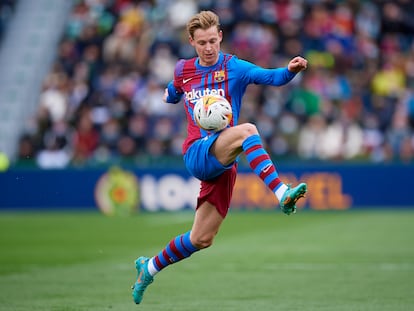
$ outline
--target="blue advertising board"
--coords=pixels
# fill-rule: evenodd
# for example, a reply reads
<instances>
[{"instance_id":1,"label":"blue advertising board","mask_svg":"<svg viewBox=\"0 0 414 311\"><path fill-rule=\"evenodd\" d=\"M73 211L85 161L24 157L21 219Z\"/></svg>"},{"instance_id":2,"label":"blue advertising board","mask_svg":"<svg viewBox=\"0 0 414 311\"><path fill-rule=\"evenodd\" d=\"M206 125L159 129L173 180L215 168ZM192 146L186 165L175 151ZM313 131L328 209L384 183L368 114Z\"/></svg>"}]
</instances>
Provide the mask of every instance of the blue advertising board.
<instances>
[{"instance_id":1,"label":"blue advertising board","mask_svg":"<svg viewBox=\"0 0 414 311\"><path fill-rule=\"evenodd\" d=\"M185 169L127 169L115 168L113 169L94 169L82 170L76 169L54 170L14 169L0 173L0 188L2 192L0 198L0 209L94 209L98 208L110 214L117 207L134 210L141 209L149 211L194 209L200 183L190 176ZM284 165L280 176L285 182L295 184L301 181L308 182L308 196L297 207L318 210L340 210L352 208L392 207L403 208L414 208L414 196L411 192L413 183L411 179L414 174L414 166L406 165L345 165L341 166L331 165L306 165L302 166ZM232 208L249 209L274 209L277 204L275 197L264 185L261 180L247 169L240 169L232 202Z\"/></svg>"}]
</instances>

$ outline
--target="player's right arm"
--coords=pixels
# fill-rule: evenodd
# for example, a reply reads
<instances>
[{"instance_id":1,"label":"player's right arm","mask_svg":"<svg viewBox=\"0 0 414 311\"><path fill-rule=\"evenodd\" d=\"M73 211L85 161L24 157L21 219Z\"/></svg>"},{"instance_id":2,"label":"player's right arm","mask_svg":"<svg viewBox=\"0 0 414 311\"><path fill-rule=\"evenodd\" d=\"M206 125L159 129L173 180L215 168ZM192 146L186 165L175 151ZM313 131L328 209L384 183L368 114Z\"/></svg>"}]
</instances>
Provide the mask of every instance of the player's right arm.
<instances>
[{"instance_id":1,"label":"player's right arm","mask_svg":"<svg viewBox=\"0 0 414 311\"><path fill-rule=\"evenodd\" d=\"M174 74L174 79L168 83L167 87L165 90L163 98L164 102L173 104L177 104L181 99L184 93L180 86L182 86L180 82L181 81L180 77L182 76L182 71L185 61L183 60L179 60L176 65L175 67Z\"/></svg>"}]
</instances>

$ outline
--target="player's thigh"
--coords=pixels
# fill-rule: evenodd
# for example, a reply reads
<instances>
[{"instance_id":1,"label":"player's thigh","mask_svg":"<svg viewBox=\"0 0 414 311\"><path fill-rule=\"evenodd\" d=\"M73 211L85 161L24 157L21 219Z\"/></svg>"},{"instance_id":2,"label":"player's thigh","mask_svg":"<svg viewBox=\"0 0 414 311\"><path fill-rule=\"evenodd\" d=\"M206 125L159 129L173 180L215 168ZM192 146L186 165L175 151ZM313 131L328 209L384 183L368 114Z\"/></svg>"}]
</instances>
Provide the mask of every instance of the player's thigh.
<instances>
[{"instance_id":1,"label":"player's thigh","mask_svg":"<svg viewBox=\"0 0 414 311\"><path fill-rule=\"evenodd\" d=\"M235 161L238 156L243 150L242 145L246 138L254 134L258 134L256 127L249 123L245 123L234 127L228 128L222 131L214 143L211 148L211 152L217 159L221 164L226 165Z\"/></svg>"},{"instance_id":2,"label":"player's thigh","mask_svg":"<svg viewBox=\"0 0 414 311\"><path fill-rule=\"evenodd\" d=\"M229 165L225 165L221 164L215 156L211 152L212 146L220 134L221 133L216 133L216 134L205 137L196 141L189 147L187 151L184 155L184 160L186 167L191 174L192 175L202 181L212 180L226 171L232 167L233 163L229 163Z\"/></svg>"}]
</instances>

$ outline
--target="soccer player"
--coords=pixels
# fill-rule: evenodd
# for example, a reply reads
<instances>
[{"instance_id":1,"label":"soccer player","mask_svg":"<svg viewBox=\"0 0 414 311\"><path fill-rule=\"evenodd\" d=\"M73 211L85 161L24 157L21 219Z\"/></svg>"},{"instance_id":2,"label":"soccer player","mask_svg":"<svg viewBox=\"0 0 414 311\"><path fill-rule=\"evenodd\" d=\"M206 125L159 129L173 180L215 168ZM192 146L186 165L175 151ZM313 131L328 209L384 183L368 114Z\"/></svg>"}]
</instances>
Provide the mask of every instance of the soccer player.
<instances>
[{"instance_id":1,"label":"soccer player","mask_svg":"<svg viewBox=\"0 0 414 311\"><path fill-rule=\"evenodd\" d=\"M197 57L186 60L179 60L176 65L173 79L165 90L164 101L174 104L180 102L183 96L188 125L187 137L183 145L184 162L189 172L201 181L201 186L194 220L191 230L175 237L153 258L140 257L135 261L138 277L132 288L132 293L135 303L139 304L148 285L152 283L155 275L168 266L189 257L194 253L211 245L228 211L236 178L238 157L244 153L251 168L258 177L275 193L282 211L287 214L296 213L296 201L304 196L307 190L306 184L302 183L292 188L281 181L274 164L264 148L256 126L250 123L238 124L242 98L247 86L252 83L266 85L281 86L292 80L295 75L307 67L307 60L298 56L291 59L286 68L266 69L238 58L234 55L224 53L219 49L223 36L217 15L210 11L202 11L190 19L187 25L190 44L194 47ZM213 89L220 94L223 94L232 105L233 117L230 126L220 132L206 132L197 126L193 117L193 108L196 100L205 94L209 94Z\"/></svg>"}]
</instances>

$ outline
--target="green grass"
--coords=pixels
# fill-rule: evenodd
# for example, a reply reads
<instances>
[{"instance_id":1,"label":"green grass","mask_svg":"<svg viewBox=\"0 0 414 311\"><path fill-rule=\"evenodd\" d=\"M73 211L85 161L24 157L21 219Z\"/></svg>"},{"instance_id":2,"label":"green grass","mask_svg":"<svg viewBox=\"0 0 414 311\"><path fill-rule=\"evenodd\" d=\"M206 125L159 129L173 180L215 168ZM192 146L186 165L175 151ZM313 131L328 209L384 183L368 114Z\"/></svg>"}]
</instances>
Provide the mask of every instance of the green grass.
<instances>
[{"instance_id":1,"label":"green grass","mask_svg":"<svg viewBox=\"0 0 414 311\"><path fill-rule=\"evenodd\" d=\"M302 212L289 217L280 213L239 212L229 214L211 248L195 254L189 259L168 268L156 276L155 282L149 287L141 305L133 304L130 287L135 280L134 259L140 255L154 255L173 237L189 229L192 222L193 213L167 214L142 214L127 218L109 218L96 213L0 213L0 310L62 311L147 310L192 310L284 310L371 311L388 310L414 310L414 211L388 211L354 212Z\"/></svg>"}]
</instances>

